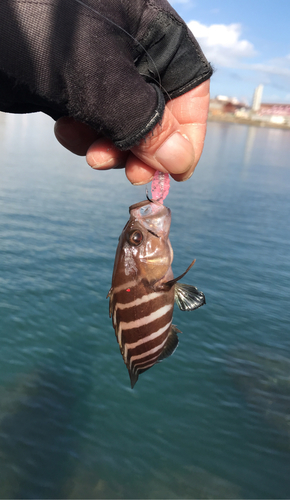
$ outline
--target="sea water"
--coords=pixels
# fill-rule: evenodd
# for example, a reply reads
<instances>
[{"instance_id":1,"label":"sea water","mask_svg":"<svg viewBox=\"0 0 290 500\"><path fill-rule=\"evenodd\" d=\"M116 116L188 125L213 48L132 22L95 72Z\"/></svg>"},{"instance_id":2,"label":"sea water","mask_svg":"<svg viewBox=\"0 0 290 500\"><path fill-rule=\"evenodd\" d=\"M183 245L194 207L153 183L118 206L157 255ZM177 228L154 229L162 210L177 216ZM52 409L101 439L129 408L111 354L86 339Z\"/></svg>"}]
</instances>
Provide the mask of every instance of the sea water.
<instances>
[{"instance_id":1,"label":"sea water","mask_svg":"<svg viewBox=\"0 0 290 500\"><path fill-rule=\"evenodd\" d=\"M132 390L109 317L106 296L111 284L111 277L118 238L128 218L128 206L145 198L145 187L131 187L122 171L96 172L86 165L85 160L64 150L53 137L53 121L43 115L17 116L0 114L0 498L290 498L290 309L289 305L290 251L289 217L290 213L290 131L209 122L203 156L192 178L186 183L173 183L166 203L172 210L171 244L174 250L173 271L179 276L195 257L196 264L183 280L205 292L207 305L194 312L174 311L174 322L181 331L179 346L173 356L144 373Z\"/></svg>"}]
</instances>

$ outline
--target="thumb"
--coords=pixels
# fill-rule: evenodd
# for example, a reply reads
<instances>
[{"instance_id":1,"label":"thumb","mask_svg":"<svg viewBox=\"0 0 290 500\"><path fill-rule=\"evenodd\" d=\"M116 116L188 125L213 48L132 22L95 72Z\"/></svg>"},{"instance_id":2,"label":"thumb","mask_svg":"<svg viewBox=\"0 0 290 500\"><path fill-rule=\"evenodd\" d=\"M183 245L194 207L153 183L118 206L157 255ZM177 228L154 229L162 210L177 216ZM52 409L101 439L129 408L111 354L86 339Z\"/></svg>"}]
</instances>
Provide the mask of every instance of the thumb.
<instances>
[{"instance_id":1,"label":"thumb","mask_svg":"<svg viewBox=\"0 0 290 500\"><path fill-rule=\"evenodd\" d=\"M195 155L193 146L177 119L166 106L162 120L162 122L156 125L152 132L147 135L139 144L131 149L131 153L126 164L126 173L128 178L133 178L133 172L138 168L151 167L152 171L157 170L171 174L184 174L190 170L195 161Z\"/></svg>"}]
</instances>

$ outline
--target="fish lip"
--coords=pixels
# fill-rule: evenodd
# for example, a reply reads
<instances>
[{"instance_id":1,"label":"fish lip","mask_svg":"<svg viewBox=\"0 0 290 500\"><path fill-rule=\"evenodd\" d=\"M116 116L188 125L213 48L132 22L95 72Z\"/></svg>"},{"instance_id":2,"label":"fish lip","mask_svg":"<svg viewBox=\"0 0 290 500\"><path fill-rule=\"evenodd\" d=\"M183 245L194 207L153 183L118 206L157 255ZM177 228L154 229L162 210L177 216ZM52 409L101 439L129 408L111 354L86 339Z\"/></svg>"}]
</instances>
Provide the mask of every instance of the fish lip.
<instances>
[{"instance_id":1,"label":"fish lip","mask_svg":"<svg viewBox=\"0 0 290 500\"><path fill-rule=\"evenodd\" d=\"M154 218L158 215L159 216L164 216L169 215L171 221L171 210L160 202L154 200L152 201L144 200L129 207L129 212L131 217L133 216L134 218L139 219L139 215L141 219L152 217L153 218ZM143 213L145 214L141 214L140 210L144 207L148 206L149 207L153 205L155 205L155 206L149 214Z\"/></svg>"},{"instance_id":2,"label":"fish lip","mask_svg":"<svg viewBox=\"0 0 290 500\"><path fill-rule=\"evenodd\" d=\"M142 207L148 204L149 203L151 203L147 200L145 200L140 202L139 202L130 206L129 208L129 212L130 214L131 210L137 209Z\"/></svg>"},{"instance_id":3,"label":"fish lip","mask_svg":"<svg viewBox=\"0 0 290 500\"><path fill-rule=\"evenodd\" d=\"M153 201L148 200L144 200L144 201L139 202L130 206L129 208L129 212L131 212L131 210L134 210L142 207L146 205L149 205L149 203L152 203L157 205L161 207L165 206L156 200L151 200Z\"/></svg>"},{"instance_id":4,"label":"fish lip","mask_svg":"<svg viewBox=\"0 0 290 500\"><path fill-rule=\"evenodd\" d=\"M138 222L142 228L147 230L153 231L154 235L155 236L167 238L169 234L171 221L171 210L167 207L161 203L156 201L151 202L147 200L135 204L129 207L130 214L130 218L129 222Z\"/></svg>"}]
</instances>

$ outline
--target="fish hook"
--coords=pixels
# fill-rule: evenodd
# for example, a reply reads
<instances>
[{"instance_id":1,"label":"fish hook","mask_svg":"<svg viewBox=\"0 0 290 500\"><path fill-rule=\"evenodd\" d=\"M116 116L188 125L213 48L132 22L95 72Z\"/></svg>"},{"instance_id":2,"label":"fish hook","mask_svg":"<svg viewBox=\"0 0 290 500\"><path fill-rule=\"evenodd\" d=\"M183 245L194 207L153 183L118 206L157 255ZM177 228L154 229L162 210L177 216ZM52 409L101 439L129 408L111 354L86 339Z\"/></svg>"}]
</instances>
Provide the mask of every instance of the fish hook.
<instances>
[{"instance_id":1,"label":"fish hook","mask_svg":"<svg viewBox=\"0 0 290 500\"><path fill-rule=\"evenodd\" d=\"M153 200L149 198L148 193L148 189L146 185L146 197L149 202L154 203L154 201Z\"/></svg>"}]
</instances>

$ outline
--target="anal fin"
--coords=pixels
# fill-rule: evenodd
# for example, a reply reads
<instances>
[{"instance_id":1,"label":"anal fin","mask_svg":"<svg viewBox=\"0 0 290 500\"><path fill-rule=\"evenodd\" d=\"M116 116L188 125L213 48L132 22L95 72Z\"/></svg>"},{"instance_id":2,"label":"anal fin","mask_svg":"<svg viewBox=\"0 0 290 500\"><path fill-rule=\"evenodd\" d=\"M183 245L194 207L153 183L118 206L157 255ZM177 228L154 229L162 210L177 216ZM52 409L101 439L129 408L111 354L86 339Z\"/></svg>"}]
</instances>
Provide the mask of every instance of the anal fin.
<instances>
[{"instance_id":1,"label":"anal fin","mask_svg":"<svg viewBox=\"0 0 290 500\"><path fill-rule=\"evenodd\" d=\"M176 349L178 345L179 342L177 333L181 333L179 329L174 325L171 325L171 329L170 331L162 352L157 361L161 361L166 358L172 355Z\"/></svg>"}]
</instances>

